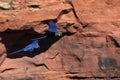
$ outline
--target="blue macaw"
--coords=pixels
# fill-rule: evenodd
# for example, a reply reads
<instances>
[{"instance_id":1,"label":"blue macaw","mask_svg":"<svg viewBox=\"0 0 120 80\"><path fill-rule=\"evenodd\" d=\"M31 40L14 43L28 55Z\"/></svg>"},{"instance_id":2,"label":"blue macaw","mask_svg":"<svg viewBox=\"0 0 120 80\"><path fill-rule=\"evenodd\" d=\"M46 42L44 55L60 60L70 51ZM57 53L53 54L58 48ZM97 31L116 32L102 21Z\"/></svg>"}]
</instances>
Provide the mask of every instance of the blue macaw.
<instances>
[{"instance_id":1,"label":"blue macaw","mask_svg":"<svg viewBox=\"0 0 120 80\"><path fill-rule=\"evenodd\" d=\"M12 55L16 53L23 52L21 51L27 52L25 51L32 52L35 48L39 48L40 47L38 43L38 40L34 40L34 41L25 47L19 50L8 54L9 55L7 56Z\"/></svg>"},{"instance_id":2,"label":"blue macaw","mask_svg":"<svg viewBox=\"0 0 120 80\"><path fill-rule=\"evenodd\" d=\"M43 37L32 39L34 41L25 47L19 50L8 54L9 55L10 55L24 51L24 52L28 52L26 51L30 52L34 51L35 48L39 48L40 47L39 44L38 40L42 39L47 37L48 36L43 36Z\"/></svg>"},{"instance_id":3,"label":"blue macaw","mask_svg":"<svg viewBox=\"0 0 120 80\"><path fill-rule=\"evenodd\" d=\"M48 22L49 26L49 30L47 31L55 33L55 36L62 36L62 34L63 33L59 32L58 31L57 25L52 21L50 21Z\"/></svg>"}]
</instances>

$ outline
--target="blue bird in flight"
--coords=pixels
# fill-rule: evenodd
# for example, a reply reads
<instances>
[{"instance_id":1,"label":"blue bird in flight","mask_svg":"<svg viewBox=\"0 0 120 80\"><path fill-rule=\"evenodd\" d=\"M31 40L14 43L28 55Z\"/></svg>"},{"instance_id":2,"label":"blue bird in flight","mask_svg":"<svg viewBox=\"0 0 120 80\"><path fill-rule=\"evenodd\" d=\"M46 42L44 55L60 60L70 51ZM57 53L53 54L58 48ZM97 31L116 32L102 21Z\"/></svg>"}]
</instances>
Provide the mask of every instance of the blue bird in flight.
<instances>
[{"instance_id":1,"label":"blue bird in flight","mask_svg":"<svg viewBox=\"0 0 120 80\"><path fill-rule=\"evenodd\" d=\"M38 40L46 38L48 36L45 36L41 37L38 38L32 39L34 41L25 47L21 49L14 52L7 54L10 55L24 51L25 52L30 52L35 51L33 50L40 47L39 44Z\"/></svg>"},{"instance_id":2,"label":"blue bird in flight","mask_svg":"<svg viewBox=\"0 0 120 80\"><path fill-rule=\"evenodd\" d=\"M59 32L58 31L57 25L52 21L50 21L48 22L49 26L49 30L48 31L56 34L54 35L56 36L62 36L62 34L63 33Z\"/></svg>"},{"instance_id":3,"label":"blue bird in flight","mask_svg":"<svg viewBox=\"0 0 120 80\"><path fill-rule=\"evenodd\" d=\"M31 52L35 49L40 47L38 43L38 40L34 40L34 41L25 47L21 49L11 53L7 54L8 56L11 55L15 54L16 53L22 52L22 51L26 52L28 52L26 51Z\"/></svg>"}]
</instances>

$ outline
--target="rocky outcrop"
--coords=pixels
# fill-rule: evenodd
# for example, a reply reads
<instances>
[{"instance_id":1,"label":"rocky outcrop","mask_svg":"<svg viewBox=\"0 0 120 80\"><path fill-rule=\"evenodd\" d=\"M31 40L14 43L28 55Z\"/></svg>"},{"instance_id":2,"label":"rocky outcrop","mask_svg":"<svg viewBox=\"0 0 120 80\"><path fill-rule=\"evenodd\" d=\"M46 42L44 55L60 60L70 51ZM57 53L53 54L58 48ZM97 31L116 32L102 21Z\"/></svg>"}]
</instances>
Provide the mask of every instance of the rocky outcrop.
<instances>
[{"instance_id":1,"label":"rocky outcrop","mask_svg":"<svg viewBox=\"0 0 120 80\"><path fill-rule=\"evenodd\" d=\"M120 39L119 41L120 35L120 19L119 10L120 6L119 4L120 0L52 0L50 1L46 0L42 1L38 0L32 0L30 1L26 0L20 1L22 0L15 0L15 1L10 10L1 10L0 13L0 70L0 79L3 80L9 80L7 79L16 80L60 80L94 80L98 79L105 80L103 79L111 80L109 79L116 80L120 80ZM7 57L6 54L22 48L28 44L33 40L30 39L36 38L44 34L48 28L47 21L53 20L57 24L58 28L63 34L61 38L53 37L47 38L39 41L40 47L34 51L29 53L30 52L24 52L16 54L11 57ZM34 2L41 3L39 8L33 8L27 7L27 4Z\"/></svg>"}]
</instances>

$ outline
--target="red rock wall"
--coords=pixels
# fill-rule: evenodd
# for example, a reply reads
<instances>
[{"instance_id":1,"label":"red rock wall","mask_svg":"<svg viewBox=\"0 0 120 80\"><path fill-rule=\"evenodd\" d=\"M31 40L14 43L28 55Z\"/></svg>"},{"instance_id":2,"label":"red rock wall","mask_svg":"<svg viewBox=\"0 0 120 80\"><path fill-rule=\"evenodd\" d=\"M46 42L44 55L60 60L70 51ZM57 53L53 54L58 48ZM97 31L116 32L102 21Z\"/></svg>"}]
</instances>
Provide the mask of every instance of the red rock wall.
<instances>
[{"instance_id":1,"label":"red rock wall","mask_svg":"<svg viewBox=\"0 0 120 80\"><path fill-rule=\"evenodd\" d=\"M15 0L14 4L10 10L0 10L0 80L24 80L22 79L29 80L106 80L120 80L120 59L119 61L120 55L120 17L119 12L120 14L120 0L64 0L43 0ZM48 25L46 23L50 20L54 20L58 26L59 31L64 32L64 36L60 38L51 38L38 41L40 44L40 48L35 50L34 52L28 53L29 52L20 53L11 57L6 57L6 54L22 48L31 42L31 39L36 38L44 34L46 29L48 29ZM27 5L34 2L41 3L40 8L31 8L27 7Z\"/></svg>"}]
</instances>

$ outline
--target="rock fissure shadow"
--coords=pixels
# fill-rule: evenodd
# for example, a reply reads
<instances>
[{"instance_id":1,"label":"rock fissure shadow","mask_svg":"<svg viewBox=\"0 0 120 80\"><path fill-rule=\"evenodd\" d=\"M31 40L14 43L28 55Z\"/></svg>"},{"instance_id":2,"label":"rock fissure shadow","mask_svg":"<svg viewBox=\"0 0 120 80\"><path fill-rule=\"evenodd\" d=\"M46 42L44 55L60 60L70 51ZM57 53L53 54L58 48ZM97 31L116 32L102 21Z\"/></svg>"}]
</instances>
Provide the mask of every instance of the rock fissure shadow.
<instances>
[{"instance_id":1,"label":"rock fissure shadow","mask_svg":"<svg viewBox=\"0 0 120 80\"><path fill-rule=\"evenodd\" d=\"M19 50L23 48L27 45L31 43L32 41L32 39L37 38L41 36L47 35L45 34L40 34L36 32L32 29L28 29L30 30L7 30L4 32L0 33L0 35L2 39L0 41L1 42L5 45L7 53L8 54L15 51ZM47 38L39 40L39 44L40 46L39 48L34 50L35 51L29 52L21 52L14 54L10 56L7 57L9 58L20 58L24 56L33 57L39 54L48 50L51 46L52 45L56 42L61 38L64 36L60 37L57 37L49 36Z\"/></svg>"}]
</instances>

